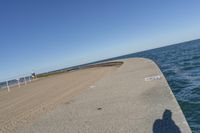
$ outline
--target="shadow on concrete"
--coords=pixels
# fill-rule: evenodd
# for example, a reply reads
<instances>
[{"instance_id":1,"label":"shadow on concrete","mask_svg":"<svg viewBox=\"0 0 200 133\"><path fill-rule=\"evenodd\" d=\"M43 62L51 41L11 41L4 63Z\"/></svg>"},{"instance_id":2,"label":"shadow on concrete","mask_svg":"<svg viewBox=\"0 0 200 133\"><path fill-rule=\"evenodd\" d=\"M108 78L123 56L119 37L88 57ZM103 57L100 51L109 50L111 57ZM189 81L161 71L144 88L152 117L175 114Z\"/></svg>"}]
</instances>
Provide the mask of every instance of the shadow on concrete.
<instances>
[{"instance_id":1,"label":"shadow on concrete","mask_svg":"<svg viewBox=\"0 0 200 133\"><path fill-rule=\"evenodd\" d=\"M162 119L159 119L155 120L154 124L153 125L153 133L181 133L181 132L179 128L172 119L172 114L171 110L168 110L166 109L163 114L163 115Z\"/></svg>"}]
</instances>

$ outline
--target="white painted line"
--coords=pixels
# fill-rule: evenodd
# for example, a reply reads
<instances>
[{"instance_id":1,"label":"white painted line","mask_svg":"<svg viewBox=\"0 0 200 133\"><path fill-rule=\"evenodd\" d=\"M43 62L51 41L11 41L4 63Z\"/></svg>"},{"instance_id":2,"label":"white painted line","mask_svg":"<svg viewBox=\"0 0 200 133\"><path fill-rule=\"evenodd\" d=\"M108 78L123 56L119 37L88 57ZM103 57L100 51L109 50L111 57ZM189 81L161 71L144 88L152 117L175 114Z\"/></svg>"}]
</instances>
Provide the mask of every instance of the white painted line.
<instances>
[{"instance_id":1,"label":"white painted line","mask_svg":"<svg viewBox=\"0 0 200 133\"><path fill-rule=\"evenodd\" d=\"M157 75L155 76L147 77L146 76L145 81L147 81L160 80L161 78L161 76L159 75Z\"/></svg>"}]
</instances>

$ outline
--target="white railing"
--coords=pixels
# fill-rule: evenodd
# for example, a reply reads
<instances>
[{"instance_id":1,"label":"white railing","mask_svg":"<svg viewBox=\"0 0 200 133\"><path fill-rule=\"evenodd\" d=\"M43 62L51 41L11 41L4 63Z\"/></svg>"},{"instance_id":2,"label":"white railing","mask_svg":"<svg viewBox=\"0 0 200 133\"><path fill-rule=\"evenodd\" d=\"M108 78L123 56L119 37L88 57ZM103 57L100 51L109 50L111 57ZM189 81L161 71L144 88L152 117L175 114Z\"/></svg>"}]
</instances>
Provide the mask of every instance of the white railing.
<instances>
[{"instance_id":1,"label":"white railing","mask_svg":"<svg viewBox=\"0 0 200 133\"><path fill-rule=\"evenodd\" d=\"M10 92L10 88L13 87L18 86L19 88L23 85L26 85L36 79L37 78L36 74L34 77L32 74L27 74L23 75L17 76L7 79L3 80L0 81L0 90L7 89L8 92Z\"/></svg>"},{"instance_id":2,"label":"white railing","mask_svg":"<svg viewBox=\"0 0 200 133\"><path fill-rule=\"evenodd\" d=\"M39 68L33 69L32 73L30 73L22 75L15 76L7 79L0 79L0 91L4 89L7 89L9 93L11 91L10 88L12 87L16 87L17 85L20 89L21 85L25 85L30 82L31 82L36 79L37 79L37 75L36 74L34 78L32 74L35 73L40 74L38 75L48 73L56 70L56 71L58 70L63 71L62 69L64 68L65 69L69 67L61 64L60 65L54 66L43 68Z\"/></svg>"}]
</instances>

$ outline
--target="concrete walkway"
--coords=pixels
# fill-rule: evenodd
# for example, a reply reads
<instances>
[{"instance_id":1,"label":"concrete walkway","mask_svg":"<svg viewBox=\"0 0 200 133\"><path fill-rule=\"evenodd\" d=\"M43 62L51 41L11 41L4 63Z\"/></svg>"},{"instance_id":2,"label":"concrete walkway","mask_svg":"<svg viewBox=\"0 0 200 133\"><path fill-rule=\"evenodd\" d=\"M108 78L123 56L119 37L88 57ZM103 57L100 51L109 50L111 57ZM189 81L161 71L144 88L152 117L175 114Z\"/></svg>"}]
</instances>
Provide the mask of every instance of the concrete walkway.
<instances>
[{"instance_id":1,"label":"concrete walkway","mask_svg":"<svg viewBox=\"0 0 200 133\"><path fill-rule=\"evenodd\" d=\"M157 66L150 60L138 58L132 58L134 59L121 60L125 63L111 74L106 76L87 89L80 95L75 97L70 101L58 107L53 111L42 117L29 126L18 132L23 133L93 133L161 133L192 133L179 106L164 77ZM153 78L152 76L157 76L155 81ZM152 77L150 79L145 77Z\"/></svg>"}]
</instances>

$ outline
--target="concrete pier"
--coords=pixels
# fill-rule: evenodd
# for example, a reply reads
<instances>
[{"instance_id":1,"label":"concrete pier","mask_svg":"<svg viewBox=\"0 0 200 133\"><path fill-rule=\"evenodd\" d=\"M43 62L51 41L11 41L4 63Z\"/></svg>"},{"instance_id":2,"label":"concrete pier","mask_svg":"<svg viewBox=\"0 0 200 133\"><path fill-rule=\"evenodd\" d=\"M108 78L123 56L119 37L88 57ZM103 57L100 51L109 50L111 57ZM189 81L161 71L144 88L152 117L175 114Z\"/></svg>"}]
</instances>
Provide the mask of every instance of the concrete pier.
<instances>
[{"instance_id":1,"label":"concrete pier","mask_svg":"<svg viewBox=\"0 0 200 133\"><path fill-rule=\"evenodd\" d=\"M85 90L79 95L73 98L68 102L59 106L53 111L46 114L29 126L18 132L23 133L93 133L161 133L192 133L185 118L165 78L155 63L148 59L136 58L131 59L121 60L123 63L117 70L108 75L107 75Z\"/></svg>"}]
</instances>

